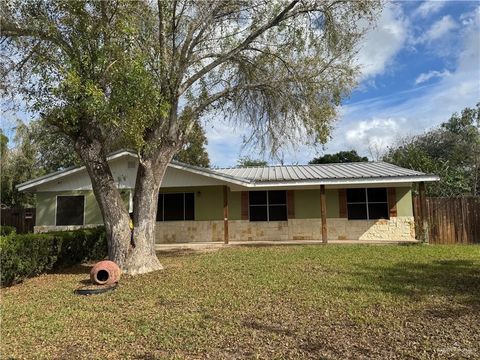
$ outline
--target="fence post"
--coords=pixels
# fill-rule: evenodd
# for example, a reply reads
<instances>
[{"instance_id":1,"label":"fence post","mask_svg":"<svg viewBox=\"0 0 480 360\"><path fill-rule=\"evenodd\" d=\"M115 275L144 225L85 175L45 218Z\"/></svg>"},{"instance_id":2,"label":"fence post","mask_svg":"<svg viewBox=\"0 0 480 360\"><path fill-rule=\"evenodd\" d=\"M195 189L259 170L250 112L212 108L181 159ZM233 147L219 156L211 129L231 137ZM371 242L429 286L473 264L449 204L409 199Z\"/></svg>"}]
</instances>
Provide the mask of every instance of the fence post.
<instances>
[{"instance_id":1,"label":"fence post","mask_svg":"<svg viewBox=\"0 0 480 360\"><path fill-rule=\"evenodd\" d=\"M425 182L420 182L419 185L419 193L421 220L421 241L425 243L429 243L429 232L427 216L428 216L427 209L426 199Z\"/></svg>"}]
</instances>

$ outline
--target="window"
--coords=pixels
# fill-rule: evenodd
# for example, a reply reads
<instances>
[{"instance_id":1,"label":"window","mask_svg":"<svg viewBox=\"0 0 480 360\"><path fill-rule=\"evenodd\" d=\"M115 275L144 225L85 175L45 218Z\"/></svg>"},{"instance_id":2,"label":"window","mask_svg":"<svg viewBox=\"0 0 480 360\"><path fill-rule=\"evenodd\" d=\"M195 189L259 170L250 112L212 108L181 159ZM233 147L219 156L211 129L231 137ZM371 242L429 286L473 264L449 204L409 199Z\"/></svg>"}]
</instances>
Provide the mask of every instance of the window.
<instances>
[{"instance_id":1,"label":"window","mask_svg":"<svg viewBox=\"0 0 480 360\"><path fill-rule=\"evenodd\" d=\"M250 221L283 221L287 220L287 208L286 191L251 191L249 194L249 217Z\"/></svg>"},{"instance_id":2,"label":"window","mask_svg":"<svg viewBox=\"0 0 480 360\"><path fill-rule=\"evenodd\" d=\"M389 219L389 212L386 188L361 188L359 189L347 189L347 199L348 219L354 220L367 219Z\"/></svg>"},{"instance_id":3,"label":"window","mask_svg":"<svg viewBox=\"0 0 480 360\"><path fill-rule=\"evenodd\" d=\"M84 211L85 199L83 195L77 196L57 196L56 213L56 226L69 225L84 225Z\"/></svg>"},{"instance_id":4,"label":"window","mask_svg":"<svg viewBox=\"0 0 480 360\"><path fill-rule=\"evenodd\" d=\"M160 193L158 199L157 214L156 221L173 221L194 220L194 193Z\"/></svg>"}]
</instances>

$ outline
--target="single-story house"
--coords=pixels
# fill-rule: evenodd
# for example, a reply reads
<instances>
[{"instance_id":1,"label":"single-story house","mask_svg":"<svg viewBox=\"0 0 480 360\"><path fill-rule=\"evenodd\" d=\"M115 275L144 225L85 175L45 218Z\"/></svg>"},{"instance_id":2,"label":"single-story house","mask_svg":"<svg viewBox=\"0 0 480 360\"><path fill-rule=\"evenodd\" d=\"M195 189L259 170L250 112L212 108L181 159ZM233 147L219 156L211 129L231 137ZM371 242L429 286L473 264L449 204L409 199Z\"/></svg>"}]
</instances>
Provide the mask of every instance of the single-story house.
<instances>
[{"instance_id":1,"label":"single-story house","mask_svg":"<svg viewBox=\"0 0 480 360\"><path fill-rule=\"evenodd\" d=\"M437 181L439 177L407 169L383 162L370 162L312 165L299 165L209 169L172 161L167 170L158 197L158 210L156 218L156 242L161 243L287 240L413 240L415 236L411 188L413 183ZM35 232L96 226L103 223L101 212L93 194L90 180L85 168L80 166L56 172L18 185L18 190L35 193L37 201ZM125 202L125 206L131 211L137 164L137 155L129 151L119 151L108 156L109 164Z\"/></svg>"}]
</instances>

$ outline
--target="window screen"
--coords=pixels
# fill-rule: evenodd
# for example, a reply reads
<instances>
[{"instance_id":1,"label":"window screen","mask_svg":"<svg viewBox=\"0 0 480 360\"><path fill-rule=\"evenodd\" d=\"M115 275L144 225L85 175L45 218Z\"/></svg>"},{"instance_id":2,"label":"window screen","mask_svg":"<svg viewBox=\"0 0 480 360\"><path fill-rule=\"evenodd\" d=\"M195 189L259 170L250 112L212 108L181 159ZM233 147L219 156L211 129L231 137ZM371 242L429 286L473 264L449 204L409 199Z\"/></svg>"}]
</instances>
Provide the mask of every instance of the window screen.
<instances>
[{"instance_id":1,"label":"window screen","mask_svg":"<svg viewBox=\"0 0 480 360\"><path fill-rule=\"evenodd\" d=\"M347 189L347 201L348 219L354 220L367 219L389 219L389 212L386 188L361 188L359 189Z\"/></svg>"},{"instance_id":2,"label":"window screen","mask_svg":"<svg viewBox=\"0 0 480 360\"><path fill-rule=\"evenodd\" d=\"M78 196L57 196L56 224L57 226L66 225L84 225L84 207L85 199L83 195Z\"/></svg>"},{"instance_id":3,"label":"window screen","mask_svg":"<svg viewBox=\"0 0 480 360\"><path fill-rule=\"evenodd\" d=\"M249 192L249 217L250 221L283 221L287 220L287 206L286 191L279 190L281 191L255 191Z\"/></svg>"},{"instance_id":4,"label":"window screen","mask_svg":"<svg viewBox=\"0 0 480 360\"><path fill-rule=\"evenodd\" d=\"M156 221L173 221L194 220L194 193L160 193L159 195L157 209L157 214Z\"/></svg>"}]
</instances>

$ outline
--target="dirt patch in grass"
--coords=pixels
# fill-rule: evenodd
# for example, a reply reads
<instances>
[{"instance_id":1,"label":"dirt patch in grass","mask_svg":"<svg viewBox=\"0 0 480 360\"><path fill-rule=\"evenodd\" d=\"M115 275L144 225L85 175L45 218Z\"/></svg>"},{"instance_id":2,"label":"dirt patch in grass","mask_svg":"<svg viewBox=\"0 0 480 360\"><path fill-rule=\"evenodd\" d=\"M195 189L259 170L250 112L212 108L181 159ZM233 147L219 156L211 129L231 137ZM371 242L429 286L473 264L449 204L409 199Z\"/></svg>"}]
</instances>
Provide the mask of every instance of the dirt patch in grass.
<instances>
[{"instance_id":1,"label":"dirt patch in grass","mask_svg":"<svg viewBox=\"0 0 480 360\"><path fill-rule=\"evenodd\" d=\"M118 290L95 296L75 296L72 291L88 278L89 266L79 266L57 274L44 275L2 290L2 357L44 359L172 359L177 358L200 359L236 359L240 358L283 359L289 358L332 359L405 359L459 358L474 359L480 357L480 246L358 246L341 245L250 248L230 248L212 252L173 253L159 255L166 270L136 277L123 277Z\"/></svg>"}]
</instances>

